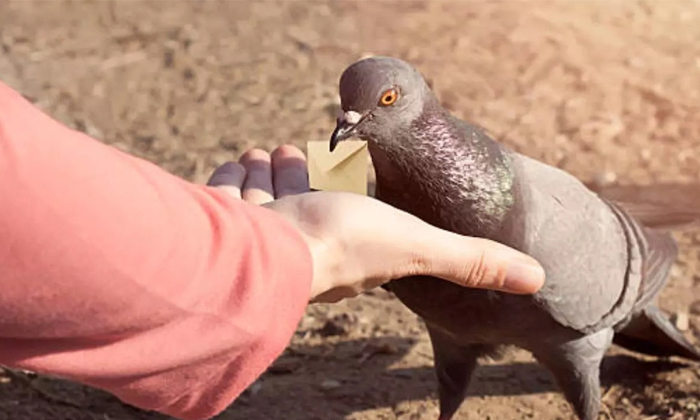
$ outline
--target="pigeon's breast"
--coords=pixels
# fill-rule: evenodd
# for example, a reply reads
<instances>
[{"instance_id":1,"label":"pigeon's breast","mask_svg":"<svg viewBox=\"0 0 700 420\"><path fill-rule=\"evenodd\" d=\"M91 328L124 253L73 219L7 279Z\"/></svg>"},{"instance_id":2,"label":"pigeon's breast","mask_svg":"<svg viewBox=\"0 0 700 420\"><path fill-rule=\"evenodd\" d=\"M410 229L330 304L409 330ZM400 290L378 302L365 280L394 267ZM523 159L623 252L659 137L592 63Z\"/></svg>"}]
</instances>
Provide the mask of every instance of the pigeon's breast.
<instances>
[{"instance_id":1,"label":"pigeon's breast","mask_svg":"<svg viewBox=\"0 0 700 420\"><path fill-rule=\"evenodd\" d=\"M432 325L463 344L476 343L486 343L494 345L511 344L527 348L529 343L546 339L553 331L561 328L547 312L533 300L533 296L514 295L492 291L465 288L438 278L421 276L393 280L389 285L390 290L412 311ZM387 185L378 182L377 187L377 198L387 203L410 213L435 226L458 233L473 236L486 236L478 232L486 230L480 226L478 219L465 217L462 204L456 201L452 203L438 202L429 197L398 186L394 183Z\"/></svg>"},{"instance_id":2,"label":"pigeon's breast","mask_svg":"<svg viewBox=\"0 0 700 420\"><path fill-rule=\"evenodd\" d=\"M553 333L563 328L545 311L536 305L531 296L514 295L493 291L464 288L441 279L423 276L417 276L391 281L390 289L402 303L432 326L439 329L458 343L465 344L479 343L495 345L514 345L527 348L534 343L558 336Z\"/></svg>"},{"instance_id":3,"label":"pigeon's breast","mask_svg":"<svg viewBox=\"0 0 700 420\"><path fill-rule=\"evenodd\" d=\"M430 195L406 182L400 186L395 183L384 183L378 178L377 192L379 199L411 213L436 226L461 234L491 238L533 256L545 267L547 278L545 287L535 296L522 296L463 288L441 280L425 277L402 279L391 283L391 289L404 304L427 321L465 340L495 344L514 344L527 347L527 342L545 339L555 331L577 331L587 333L612 325L625 315L631 303L626 297L634 296L639 286L630 275L631 252L625 232L618 219L608 206L573 177L557 169L526 158L517 157L513 167L516 172L515 203L498 229L491 232L465 203L457 199L450 200ZM441 191L439 185L432 184L432 191L449 194L449 190Z\"/></svg>"}]
</instances>

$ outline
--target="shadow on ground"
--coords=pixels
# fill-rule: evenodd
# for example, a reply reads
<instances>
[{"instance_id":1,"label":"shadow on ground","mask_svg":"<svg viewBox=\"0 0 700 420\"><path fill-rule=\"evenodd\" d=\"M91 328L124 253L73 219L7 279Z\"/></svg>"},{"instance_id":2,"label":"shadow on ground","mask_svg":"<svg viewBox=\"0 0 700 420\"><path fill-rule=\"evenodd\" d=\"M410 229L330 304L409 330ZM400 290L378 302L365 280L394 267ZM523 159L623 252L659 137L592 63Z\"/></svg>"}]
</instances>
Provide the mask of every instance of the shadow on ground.
<instances>
[{"instance_id":1,"label":"shadow on ground","mask_svg":"<svg viewBox=\"0 0 700 420\"><path fill-rule=\"evenodd\" d=\"M394 367L414 346L415 340L397 337L384 337L375 339L350 340L331 345L291 347L266 373L227 410L217 418L226 420L258 418L298 420L321 419L328 420L343 419L353 413L369 409L386 408L393 410L403 402L436 397L436 387L432 365L413 367ZM46 393L40 393L19 381L1 383L0 418L13 418L15 414L31 412L36 418L69 419L134 419L163 420L167 417L139 410L122 404L110 395L94 389L39 376L34 381L34 385ZM558 392L556 385L547 371L540 364L527 362L523 363L491 364L480 366L473 381L468 398L495 396L514 396ZM603 389L619 384L625 387L631 401L639 400L650 414L656 413L653 402L642 391L657 380L654 375L683 367L683 364L666 361L644 361L628 355L611 355L605 359L602 370ZM297 384L317 384L313 386L301 387ZM65 399L69 404L59 403L57 399ZM71 407L76 402L80 407Z\"/></svg>"}]
</instances>

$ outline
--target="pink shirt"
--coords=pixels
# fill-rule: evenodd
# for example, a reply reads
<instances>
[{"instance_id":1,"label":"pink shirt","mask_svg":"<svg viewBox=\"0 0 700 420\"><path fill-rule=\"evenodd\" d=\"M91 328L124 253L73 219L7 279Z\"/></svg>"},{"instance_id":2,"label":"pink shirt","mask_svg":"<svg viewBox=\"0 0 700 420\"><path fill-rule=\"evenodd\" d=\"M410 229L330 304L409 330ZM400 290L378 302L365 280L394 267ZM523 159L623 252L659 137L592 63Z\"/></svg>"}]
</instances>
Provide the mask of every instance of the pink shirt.
<instances>
[{"instance_id":1,"label":"pink shirt","mask_svg":"<svg viewBox=\"0 0 700 420\"><path fill-rule=\"evenodd\" d=\"M312 275L311 254L298 233L282 218L266 209L235 200L213 188L189 183L164 171L154 165L109 147L48 117L0 81L0 364L70 378L109 391L127 403L186 419L204 419L221 412L274 361L288 343L308 302Z\"/></svg>"}]
</instances>

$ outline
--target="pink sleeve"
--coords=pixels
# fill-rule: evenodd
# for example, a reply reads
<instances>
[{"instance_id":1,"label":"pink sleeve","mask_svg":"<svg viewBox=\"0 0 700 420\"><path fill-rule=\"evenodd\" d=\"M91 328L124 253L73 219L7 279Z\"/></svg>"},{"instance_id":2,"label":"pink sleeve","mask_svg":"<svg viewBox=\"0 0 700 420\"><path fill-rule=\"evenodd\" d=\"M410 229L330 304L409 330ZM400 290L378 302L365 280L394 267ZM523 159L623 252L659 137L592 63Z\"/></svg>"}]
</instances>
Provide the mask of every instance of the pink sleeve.
<instances>
[{"instance_id":1,"label":"pink sleeve","mask_svg":"<svg viewBox=\"0 0 700 420\"><path fill-rule=\"evenodd\" d=\"M309 300L312 270L310 252L298 234L287 222L269 210L234 200L214 189L185 182L147 162L115 150L48 117L0 81L0 363L69 378L107 390L128 403L185 419L209 418L224 409L271 364L288 343Z\"/></svg>"}]
</instances>

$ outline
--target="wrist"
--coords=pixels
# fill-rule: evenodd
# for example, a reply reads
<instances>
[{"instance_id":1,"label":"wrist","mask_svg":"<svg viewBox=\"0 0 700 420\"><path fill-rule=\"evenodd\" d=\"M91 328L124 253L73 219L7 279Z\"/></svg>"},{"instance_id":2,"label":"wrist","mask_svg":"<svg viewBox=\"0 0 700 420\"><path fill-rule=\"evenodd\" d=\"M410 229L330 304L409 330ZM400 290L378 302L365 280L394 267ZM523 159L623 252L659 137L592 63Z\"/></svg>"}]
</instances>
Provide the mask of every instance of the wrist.
<instances>
[{"instance_id":1,"label":"wrist","mask_svg":"<svg viewBox=\"0 0 700 420\"><path fill-rule=\"evenodd\" d=\"M314 301L320 296L332 289L342 280L343 273L341 267L341 259L343 254L336 240L328 238L322 239L303 234L311 254L313 270L310 295L310 301Z\"/></svg>"}]
</instances>

